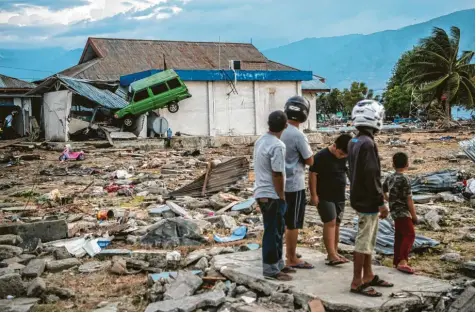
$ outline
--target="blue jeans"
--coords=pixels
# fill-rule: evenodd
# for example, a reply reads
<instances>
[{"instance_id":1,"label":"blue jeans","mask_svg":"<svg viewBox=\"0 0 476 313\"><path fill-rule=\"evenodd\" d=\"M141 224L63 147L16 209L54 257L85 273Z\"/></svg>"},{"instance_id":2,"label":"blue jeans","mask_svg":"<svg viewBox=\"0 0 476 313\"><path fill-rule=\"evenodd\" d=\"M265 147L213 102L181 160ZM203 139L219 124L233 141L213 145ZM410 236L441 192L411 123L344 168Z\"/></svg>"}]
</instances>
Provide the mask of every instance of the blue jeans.
<instances>
[{"instance_id":1,"label":"blue jeans","mask_svg":"<svg viewBox=\"0 0 476 313\"><path fill-rule=\"evenodd\" d=\"M264 232L262 240L263 276L274 276L280 272L285 266L283 258L283 236L285 228L285 222L284 218L287 206L285 200L271 199L267 199L267 202L258 201L263 218L264 228Z\"/></svg>"}]
</instances>

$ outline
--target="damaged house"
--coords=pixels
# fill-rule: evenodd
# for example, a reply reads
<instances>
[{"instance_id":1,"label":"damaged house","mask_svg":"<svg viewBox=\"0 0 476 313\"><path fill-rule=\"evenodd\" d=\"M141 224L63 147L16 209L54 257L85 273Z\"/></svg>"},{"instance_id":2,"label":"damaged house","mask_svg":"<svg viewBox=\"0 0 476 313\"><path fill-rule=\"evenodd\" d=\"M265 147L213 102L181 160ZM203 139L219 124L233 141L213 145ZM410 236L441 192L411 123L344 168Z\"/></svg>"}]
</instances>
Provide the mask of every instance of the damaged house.
<instances>
[{"instance_id":1,"label":"damaged house","mask_svg":"<svg viewBox=\"0 0 476 313\"><path fill-rule=\"evenodd\" d=\"M40 120L41 112L41 100L38 96L30 95L25 95L37 86L35 84L0 74L0 122L3 123L7 115L9 115L13 110L19 112L15 116L13 122L13 126L16 132L20 136L25 136L32 133L39 125L35 122Z\"/></svg>"},{"instance_id":2,"label":"damaged house","mask_svg":"<svg viewBox=\"0 0 476 313\"><path fill-rule=\"evenodd\" d=\"M54 89L55 95L48 95L45 99L46 107L51 105L58 110L59 102L75 104L74 96L89 99L63 81L67 78L101 82L104 86L110 83L120 85L117 90L111 89L107 96L115 101L114 107L124 105L130 100L118 99L119 94L126 99L128 88L133 82L167 69L174 69L186 85L192 97L181 101L179 112L171 113L165 108L149 114L164 117L173 131L198 136L257 135L267 131L267 116L272 110L283 109L286 99L297 94L302 95L302 81L313 80L312 72L299 70L269 60L251 44L243 43L194 42L89 38L83 51L79 64L63 71L55 77L64 86L63 90L56 88L57 83L48 83L48 92ZM315 131L316 123L315 105L311 105L310 122L304 127ZM63 134L68 132L64 128L60 134L53 134L48 138L67 139ZM50 116L54 120L65 120L67 113L62 113L64 117ZM69 109L63 104L58 112L67 112ZM45 115L45 125L52 122L47 120ZM89 100L98 104L96 100Z\"/></svg>"}]
</instances>

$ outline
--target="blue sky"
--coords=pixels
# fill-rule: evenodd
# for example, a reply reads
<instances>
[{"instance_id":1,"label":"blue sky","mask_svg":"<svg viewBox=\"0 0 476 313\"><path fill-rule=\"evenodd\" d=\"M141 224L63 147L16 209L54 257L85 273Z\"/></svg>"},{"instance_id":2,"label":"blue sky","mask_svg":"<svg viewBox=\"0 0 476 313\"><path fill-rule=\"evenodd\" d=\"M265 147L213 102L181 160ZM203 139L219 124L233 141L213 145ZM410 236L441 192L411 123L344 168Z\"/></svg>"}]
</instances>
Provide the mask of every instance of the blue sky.
<instances>
[{"instance_id":1,"label":"blue sky","mask_svg":"<svg viewBox=\"0 0 476 313\"><path fill-rule=\"evenodd\" d=\"M83 47L88 36L125 38L180 40L217 41L220 36L222 41L249 42L252 38L255 45L262 49L271 48L308 37L326 37L358 33L366 34L389 29L396 29L460 10L474 8L474 0L271 0L0 0L0 42L4 48L18 48L52 46L61 46L68 49Z\"/></svg>"}]
</instances>

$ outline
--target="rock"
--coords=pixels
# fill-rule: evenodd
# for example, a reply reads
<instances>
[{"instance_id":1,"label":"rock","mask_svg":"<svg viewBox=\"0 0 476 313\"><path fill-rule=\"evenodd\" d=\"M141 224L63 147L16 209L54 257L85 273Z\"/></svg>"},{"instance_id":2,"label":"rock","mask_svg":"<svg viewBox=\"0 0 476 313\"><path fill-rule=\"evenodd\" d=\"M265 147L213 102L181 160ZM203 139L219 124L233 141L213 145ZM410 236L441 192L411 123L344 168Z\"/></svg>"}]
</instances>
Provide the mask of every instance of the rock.
<instances>
[{"instance_id":1,"label":"rock","mask_svg":"<svg viewBox=\"0 0 476 313\"><path fill-rule=\"evenodd\" d=\"M13 269L8 267L4 268L0 268L0 276L8 274L12 274L17 272Z\"/></svg>"},{"instance_id":2,"label":"rock","mask_svg":"<svg viewBox=\"0 0 476 313\"><path fill-rule=\"evenodd\" d=\"M65 247L57 247L59 248L55 248L55 249L53 252L53 256L54 256L56 260L60 260L67 259L72 257L71 255Z\"/></svg>"},{"instance_id":3,"label":"rock","mask_svg":"<svg viewBox=\"0 0 476 313\"><path fill-rule=\"evenodd\" d=\"M138 236L133 235L129 234L128 236L127 234L126 242L129 244L134 245L140 242L140 237Z\"/></svg>"},{"instance_id":4,"label":"rock","mask_svg":"<svg viewBox=\"0 0 476 313\"><path fill-rule=\"evenodd\" d=\"M47 262L47 263L46 267L48 271L53 272L57 272L62 271L66 269L68 269L72 267L81 265L81 264L78 259L74 258L70 258L68 259L52 261Z\"/></svg>"},{"instance_id":5,"label":"rock","mask_svg":"<svg viewBox=\"0 0 476 313\"><path fill-rule=\"evenodd\" d=\"M151 267L162 268L167 266L167 261L166 259L167 251L161 250L135 250L134 252L133 250L131 257L140 260L147 262L148 262Z\"/></svg>"},{"instance_id":6,"label":"rock","mask_svg":"<svg viewBox=\"0 0 476 313\"><path fill-rule=\"evenodd\" d=\"M109 261L102 262L100 261L94 261L86 263L85 263L81 265L78 269L79 272L82 273L91 273L99 271L107 268L111 266L112 263Z\"/></svg>"},{"instance_id":7,"label":"rock","mask_svg":"<svg viewBox=\"0 0 476 313\"><path fill-rule=\"evenodd\" d=\"M192 246L204 244L206 240L201 234L200 228L198 226L195 221L182 219L182 218L165 219L154 225L147 231L149 231L141 240L142 244L164 247L187 246Z\"/></svg>"},{"instance_id":8,"label":"rock","mask_svg":"<svg viewBox=\"0 0 476 313\"><path fill-rule=\"evenodd\" d=\"M108 303L105 305L93 311L94 312L118 312L118 307L120 303L121 302L114 302L112 303Z\"/></svg>"},{"instance_id":9,"label":"rock","mask_svg":"<svg viewBox=\"0 0 476 313\"><path fill-rule=\"evenodd\" d=\"M184 197L184 205L189 209L195 210L196 209L202 208L206 208L211 206L210 201L207 199L198 199L190 197Z\"/></svg>"},{"instance_id":10,"label":"rock","mask_svg":"<svg viewBox=\"0 0 476 313\"><path fill-rule=\"evenodd\" d=\"M127 269L126 262L125 260L119 257L117 257L113 259L111 269L110 267L110 272L111 272L117 275L124 275L128 273Z\"/></svg>"},{"instance_id":11,"label":"rock","mask_svg":"<svg viewBox=\"0 0 476 313\"><path fill-rule=\"evenodd\" d=\"M246 296L242 296L240 297L246 304L250 304L256 301L256 299L251 297Z\"/></svg>"},{"instance_id":12,"label":"rock","mask_svg":"<svg viewBox=\"0 0 476 313\"><path fill-rule=\"evenodd\" d=\"M26 250L31 251L35 249L39 238L43 242L53 241L63 239L68 237L68 228L66 220L53 220L49 221L43 221L31 223L17 224L0 224L0 235L9 234L14 234L19 236L23 239L23 243L20 245Z\"/></svg>"},{"instance_id":13,"label":"rock","mask_svg":"<svg viewBox=\"0 0 476 313\"><path fill-rule=\"evenodd\" d=\"M18 256L22 254L23 250L22 248L10 245L0 245L0 260L2 260L12 258L16 256Z\"/></svg>"},{"instance_id":14,"label":"rock","mask_svg":"<svg viewBox=\"0 0 476 313\"><path fill-rule=\"evenodd\" d=\"M228 205L229 203L229 201L228 201L222 197L222 193L217 193L219 194L216 194L211 197L210 198L210 203L215 210L218 210Z\"/></svg>"},{"instance_id":15,"label":"rock","mask_svg":"<svg viewBox=\"0 0 476 313\"><path fill-rule=\"evenodd\" d=\"M169 300L151 303L146 308L145 312L191 312L206 307L217 307L224 302L226 297L223 291L213 291L211 292L203 293L199 295L194 296L186 297L182 299L174 300Z\"/></svg>"},{"instance_id":16,"label":"rock","mask_svg":"<svg viewBox=\"0 0 476 313\"><path fill-rule=\"evenodd\" d=\"M56 303L61 299L55 295L51 294L49 294L45 297L44 302L47 304L54 304Z\"/></svg>"},{"instance_id":17,"label":"rock","mask_svg":"<svg viewBox=\"0 0 476 313\"><path fill-rule=\"evenodd\" d=\"M25 265L29 262L29 261L36 258L36 255L30 254L23 254L18 257L22 260L20 261L18 262Z\"/></svg>"},{"instance_id":18,"label":"rock","mask_svg":"<svg viewBox=\"0 0 476 313\"><path fill-rule=\"evenodd\" d=\"M166 201L166 205L176 214L180 216L180 217L191 218L190 214L184 209L175 203L171 201Z\"/></svg>"},{"instance_id":19,"label":"rock","mask_svg":"<svg viewBox=\"0 0 476 313\"><path fill-rule=\"evenodd\" d=\"M181 255L180 252L176 251L170 251L172 252L167 252L166 257L167 267L173 269L175 269L179 267L181 259Z\"/></svg>"},{"instance_id":20,"label":"rock","mask_svg":"<svg viewBox=\"0 0 476 313\"><path fill-rule=\"evenodd\" d=\"M224 282L220 281L218 281L213 288L213 290L217 290L216 291L220 290L224 292L226 292L227 288L226 284Z\"/></svg>"},{"instance_id":21,"label":"rock","mask_svg":"<svg viewBox=\"0 0 476 313\"><path fill-rule=\"evenodd\" d=\"M461 272L466 276L474 278L475 276L475 261L470 261L463 263L461 266Z\"/></svg>"},{"instance_id":22,"label":"rock","mask_svg":"<svg viewBox=\"0 0 476 313\"><path fill-rule=\"evenodd\" d=\"M413 161L414 164L421 164L425 163L424 159L422 158L415 158Z\"/></svg>"},{"instance_id":23,"label":"rock","mask_svg":"<svg viewBox=\"0 0 476 313\"><path fill-rule=\"evenodd\" d=\"M425 221L432 230L440 230L441 228L439 225L439 223L442 217L440 215L439 216L438 209L432 209L432 210L425 214L424 219Z\"/></svg>"},{"instance_id":24,"label":"rock","mask_svg":"<svg viewBox=\"0 0 476 313\"><path fill-rule=\"evenodd\" d=\"M166 290L165 284L160 281L158 281L154 283L151 288L148 289L147 294L147 298L149 301L150 302L162 301L163 299L163 294Z\"/></svg>"},{"instance_id":25,"label":"rock","mask_svg":"<svg viewBox=\"0 0 476 313\"><path fill-rule=\"evenodd\" d=\"M38 277L37 277L31 281L27 289L27 296L30 297L40 297L46 290L46 284L42 278Z\"/></svg>"},{"instance_id":26,"label":"rock","mask_svg":"<svg viewBox=\"0 0 476 313\"><path fill-rule=\"evenodd\" d=\"M218 215L220 216L215 216L207 218L205 220L213 224L217 227L219 228L232 229L236 227L237 227L237 225L233 217L232 217L225 215Z\"/></svg>"},{"instance_id":27,"label":"rock","mask_svg":"<svg viewBox=\"0 0 476 313\"><path fill-rule=\"evenodd\" d=\"M463 238L465 240L470 242L474 242L475 240L475 234L473 233L466 233Z\"/></svg>"},{"instance_id":28,"label":"rock","mask_svg":"<svg viewBox=\"0 0 476 313\"><path fill-rule=\"evenodd\" d=\"M27 278L31 278L40 277L44 271L46 266L46 261L43 259L32 259L23 270L22 272L22 276Z\"/></svg>"},{"instance_id":29,"label":"rock","mask_svg":"<svg viewBox=\"0 0 476 313\"><path fill-rule=\"evenodd\" d=\"M462 258L460 254L456 253L446 253L440 257L440 260L453 263L457 263L461 262Z\"/></svg>"},{"instance_id":30,"label":"rock","mask_svg":"<svg viewBox=\"0 0 476 313\"><path fill-rule=\"evenodd\" d=\"M66 288L62 288L54 286L47 288L47 293L56 295L57 296L61 299L68 299L73 298L75 297L75 293L72 289Z\"/></svg>"},{"instance_id":31,"label":"rock","mask_svg":"<svg viewBox=\"0 0 476 313\"><path fill-rule=\"evenodd\" d=\"M150 265L148 262L132 258L125 258L126 262L126 266L127 268L131 268L137 270L143 270L149 267Z\"/></svg>"},{"instance_id":32,"label":"rock","mask_svg":"<svg viewBox=\"0 0 476 313\"><path fill-rule=\"evenodd\" d=\"M11 300L9 299L4 300L0 300L0 312L29 312L32 306L33 306L39 302L41 300L38 298L25 298L19 297L21 298L15 298Z\"/></svg>"},{"instance_id":33,"label":"rock","mask_svg":"<svg viewBox=\"0 0 476 313\"><path fill-rule=\"evenodd\" d=\"M201 286L202 282L203 282L201 278L197 276L190 272L184 271L180 271L176 279L169 285L166 285L166 291L164 294L164 300L168 300L179 299L184 297L193 295L197 289Z\"/></svg>"},{"instance_id":34,"label":"rock","mask_svg":"<svg viewBox=\"0 0 476 313\"><path fill-rule=\"evenodd\" d=\"M20 244L24 241L23 240L20 236L11 234L6 234L8 235L0 235L0 245L10 245L15 246Z\"/></svg>"},{"instance_id":35,"label":"rock","mask_svg":"<svg viewBox=\"0 0 476 313\"><path fill-rule=\"evenodd\" d=\"M204 257L207 257L208 255L207 251L203 249L199 249L201 250L196 250L191 252L185 259L184 261L184 265L187 266Z\"/></svg>"},{"instance_id":36,"label":"rock","mask_svg":"<svg viewBox=\"0 0 476 313\"><path fill-rule=\"evenodd\" d=\"M6 274L2 276L0 276L0 298L4 298L9 295L11 295L17 297L24 295L26 293L26 289L22 282L21 277L20 275L16 273L11 273L13 274Z\"/></svg>"},{"instance_id":37,"label":"rock","mask_svg":"<svg viewBox=\"0 0 476 313\"><path fill-rule=\"evenodd\" d=\"M475 312L475 288L472 286L468 286L463 292L457 299L453 302L448 310L450 312Z\"/></svg>"},{"instance_id":38,"label":"rock","mask_svg":"<svg viewBox=\"0 0 476 313\"><path fill-rule=\"evenodd\" d=\"M252 298L257 299L257 294L254 292L250 290L247 291L241 295L244 296Z\"/></svg>"},{"instance_id":39,"label":"rock","mask_svg":"<svg viewBox=\"0 0 476 313\"><path fill-rule=\"evenodd\" d=\"M271 294L271 302L278 304L286 308L294 310L294 297L292 294L277 292Z\"/></svg>"},{"instance_id":40,"label":"rock","mask_svg":"<svg viewBox=\"0 0 476 313\"><path fill-rule=\"evenodd\" d=\"M243 294L249 291L248 288L242 285L238 285L235 290L236 294L239 295Z\"/></svg>"},{"instance_id":41,"label":"rock","mask_svg":"<svg viewBox=\"0 0 476 313\"><path fill-rule=\"evenodd\" d=\"M198 269L204 271L208 268L209 264L208 265L208 261L206 257L202 257L194 266L194 269Z\"/></svg>"}]
</instances>

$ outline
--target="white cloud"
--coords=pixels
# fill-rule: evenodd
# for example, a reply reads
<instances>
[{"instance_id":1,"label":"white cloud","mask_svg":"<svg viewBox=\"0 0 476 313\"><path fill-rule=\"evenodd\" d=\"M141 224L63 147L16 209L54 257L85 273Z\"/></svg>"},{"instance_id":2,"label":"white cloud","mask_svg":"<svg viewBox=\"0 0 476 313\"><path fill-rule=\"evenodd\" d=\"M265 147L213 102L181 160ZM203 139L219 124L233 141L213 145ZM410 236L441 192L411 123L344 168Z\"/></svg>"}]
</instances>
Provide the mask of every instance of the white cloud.
<instances>
[{"instance_id":1,"label":"white cloud","mask_svg":"<svg viewBox=\"0 0 476 313\"><path fill-rule=\"evenodd\" d=\"M0 11L0 23L23 26L40 25L50 25L59 24L66 25L73 24L80 21L89 21L93 22L117 15L122 13L131 12L139 12L167 2L167 0L88 0L87 4L70 8L66 8L59 10L51 10L50 8L43 6L27 5L15 6L14 9ZM164 17L164 15L157 11L156 17L159 16Z\"/></svg>"}]
</instances>

